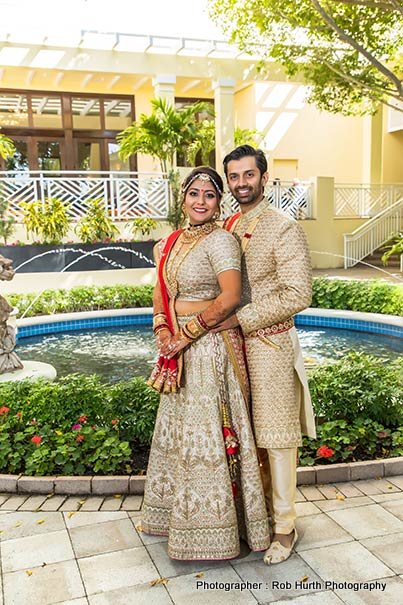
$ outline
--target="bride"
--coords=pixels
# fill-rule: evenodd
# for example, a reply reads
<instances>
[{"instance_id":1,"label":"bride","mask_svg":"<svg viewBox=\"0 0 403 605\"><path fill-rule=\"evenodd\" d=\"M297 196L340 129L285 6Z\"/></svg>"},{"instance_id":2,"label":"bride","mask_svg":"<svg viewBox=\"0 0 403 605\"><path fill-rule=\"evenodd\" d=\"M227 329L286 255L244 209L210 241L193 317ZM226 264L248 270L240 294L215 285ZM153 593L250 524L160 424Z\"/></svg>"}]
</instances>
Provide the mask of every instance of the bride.
<instances>
[{"instance_id":1,"label":"bride","mask_svg":"<svg viewBox=\"0 0 403 605\"><path fill-rule=\"evenodd\" d=\"M270 542L268 521L256 452L249 415L249 390L241 332L237 329L216 333L210 330L234 311L239 304L241 289L239 245L232 235L217 225L223 188L223 181L216 171L208 167L198 167L189 174L182 185L183 207L190 226L172 233L154 248L159 278L154 293L154 329L160 356L148 383L162 393L150 453L142 512L142 530L148 534L168 535L168 553L171 558L188 560L229 559L236 557L240 551L240 538L245 539L251 550L266 550Z\"/></svg>"}]
</instances>

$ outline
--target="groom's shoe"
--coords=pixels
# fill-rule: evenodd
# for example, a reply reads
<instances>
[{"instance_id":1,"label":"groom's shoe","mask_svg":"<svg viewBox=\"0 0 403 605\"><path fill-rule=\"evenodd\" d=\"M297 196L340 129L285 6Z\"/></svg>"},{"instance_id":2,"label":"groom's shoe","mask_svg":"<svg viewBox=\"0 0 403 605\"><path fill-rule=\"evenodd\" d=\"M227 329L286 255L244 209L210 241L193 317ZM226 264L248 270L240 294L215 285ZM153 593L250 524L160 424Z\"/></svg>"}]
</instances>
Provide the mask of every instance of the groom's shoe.
<instances>
[{"instance_id":1,"label":"groom's shoe","mask_svg":"<svg viewBox=\"0 0 403 605\"><path fill-rule=\"evenodd\" d=\"M294 528L294 535L291 542L290 546L288 547L283 546L278 540L272 542L269 548L266 552L263 559L266 564L268 565L280 563L284 561L289 558L292 553L294 547L298 538L297 530Z\"/></svg>"}]
</instances>

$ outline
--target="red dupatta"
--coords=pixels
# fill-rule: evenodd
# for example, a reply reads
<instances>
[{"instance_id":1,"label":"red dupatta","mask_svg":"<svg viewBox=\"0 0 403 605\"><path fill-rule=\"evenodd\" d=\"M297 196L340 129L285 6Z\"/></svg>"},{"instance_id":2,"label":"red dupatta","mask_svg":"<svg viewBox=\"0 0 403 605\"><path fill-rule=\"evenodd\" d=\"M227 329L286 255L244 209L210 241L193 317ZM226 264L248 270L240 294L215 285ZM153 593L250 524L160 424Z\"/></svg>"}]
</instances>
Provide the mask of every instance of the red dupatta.
<instances>
[{"instance_id":1,"label":"red dupatta","mask_svg":"<svg viewBox=\"0 0 403 605\"><path fill-rule=\"evenodd\" d=\"M181 356L174 356L171 360L160 355L147 383L150 386L159 392L167 393L176 392L180 386L181 370ZM179 229L169 235L163 248L158 268L158 278L164 311L170 331L173 335L176 330L176 320L173 309L171 308L169 294L165 280L165 267L168 256L183 229Z\"/></svg>"}]
</instances>

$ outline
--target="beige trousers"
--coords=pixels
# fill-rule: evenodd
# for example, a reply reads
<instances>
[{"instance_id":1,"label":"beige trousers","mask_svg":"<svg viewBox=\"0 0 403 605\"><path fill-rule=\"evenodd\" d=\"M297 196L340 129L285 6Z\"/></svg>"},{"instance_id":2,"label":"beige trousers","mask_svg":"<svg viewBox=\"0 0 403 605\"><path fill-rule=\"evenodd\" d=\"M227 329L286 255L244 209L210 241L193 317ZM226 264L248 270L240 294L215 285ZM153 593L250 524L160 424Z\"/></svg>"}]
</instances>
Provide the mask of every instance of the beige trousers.
<instances>
[{"instance_id":1,"label":"beige trousers","mask_svg":"<svg viewBox=\"0 0 403 605\"><path fill-rule=\"evenodd\" d=\"M295 505L296 489L297 447L293 448L280 448L258 449L262 479L266 501L266 505L271 518L271 525L274 533L285 534L292 532L295 527L296 511Z\"/></svg>"}]
</instances>

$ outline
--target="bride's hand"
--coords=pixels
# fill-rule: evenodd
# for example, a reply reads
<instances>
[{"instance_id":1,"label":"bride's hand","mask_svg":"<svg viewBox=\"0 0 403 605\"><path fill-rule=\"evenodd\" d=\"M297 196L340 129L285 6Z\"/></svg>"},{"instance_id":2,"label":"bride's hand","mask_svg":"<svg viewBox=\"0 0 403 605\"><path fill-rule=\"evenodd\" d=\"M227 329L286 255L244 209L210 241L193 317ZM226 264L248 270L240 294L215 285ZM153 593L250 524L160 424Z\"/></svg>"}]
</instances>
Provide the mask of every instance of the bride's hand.
<instances>
[{"instance_id":1,"label":"bride's hand","mask_svg":"<svg viewBox=\"0 0 403 605\"><path fill-rule=\"evenodd\" d=\"M156 343L160 354L165 355L164 350L166 350L170 343L172 338L172 334L168 328L162 330L160 330L156 336Z\"/></svg>"},{"instance_id":2,"label":"bride's hand","mask_svg":"<svg viewBox=\"0 0 403 605\"><path fill-rule=\"evenodd\" d=\"M170 359L176 355L190 343L190 342L181 332L177 332L172 338L166 349L167 352L163 354Z\"/></svg>"}]
</instances>

